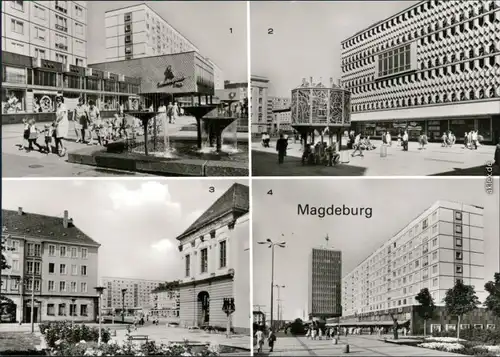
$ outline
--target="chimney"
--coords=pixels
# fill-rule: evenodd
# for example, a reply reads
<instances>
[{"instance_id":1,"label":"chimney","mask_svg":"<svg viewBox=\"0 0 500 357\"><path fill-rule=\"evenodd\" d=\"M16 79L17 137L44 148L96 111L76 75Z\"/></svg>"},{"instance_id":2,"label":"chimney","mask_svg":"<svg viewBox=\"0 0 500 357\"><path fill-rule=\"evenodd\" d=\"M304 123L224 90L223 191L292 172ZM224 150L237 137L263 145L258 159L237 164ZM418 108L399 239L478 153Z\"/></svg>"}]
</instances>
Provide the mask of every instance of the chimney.
<instances>
[{"instance_id":1,"label":"chimney","mask_svg":"<svg viewBox=\"0 0 500 357\"><path fill-rule=\"evenodd\" d=\"M320 77L319 80L319 84L322 84L322 77Z\"/></svg>"},{"instance_id":2,"label":"chimney","mask_svg":"<svg viewBox=\"0 0 500 357\"><path fill-rule=\"evenodd\" d=\"M342 87L342 84L341 79L338 79L338 86L341 87Z\"/></svg>"},{"instance_id":3,"label":"chimney","mask_svg":"<svg viewBox=\"0 0 500 357\"><path fill-rule=\"evenodd\" d=\"M310 86L314 85L313 84L313 77L310 77Z\"/></svg>"},{"instance_id":4,"label":"chimney","mask_svg":"<svg viewBox=\"0 0 500 357\"><path fill-rule=\"evenodd\" d=\"M23 215L23 208L22 207L18 207L18 214L19 216Z\"/></svg>"},{"instance_id":5,"label":"chimney","mask_svg":"<svg viewBox=\"0 0 500 357\"><path fill-rule=\"evenodd\" d=\"M330 86L332 89L333 87L334 81L332 77L331 76L329 80Z\"/></svg>"},{"instance_id":6,"label":"chimney","mask_svg":"<svg viewBox=\"0 0 500 357\"><path fill-rule=\"evenodd\" d=\"M69 219L68 218L68 211L66 210L64 211L63 226L64 228L68 228Z\"/></svg>"}]
</instances>

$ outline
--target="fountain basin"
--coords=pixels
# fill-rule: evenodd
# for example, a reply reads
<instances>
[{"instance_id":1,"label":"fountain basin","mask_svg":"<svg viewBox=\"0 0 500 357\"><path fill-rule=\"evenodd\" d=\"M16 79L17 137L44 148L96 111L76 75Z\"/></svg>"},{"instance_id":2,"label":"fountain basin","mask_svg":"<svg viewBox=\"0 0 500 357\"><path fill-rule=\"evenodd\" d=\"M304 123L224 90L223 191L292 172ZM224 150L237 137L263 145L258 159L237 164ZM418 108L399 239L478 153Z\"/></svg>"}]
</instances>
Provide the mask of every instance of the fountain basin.
<instances>
[{"instance_id":1,"label":"fountain basin","mask_svg":"<svg viewBox=\"0 0 500 357\"><path fill-rule=\"evenodd\" d=\"M126 140L113 142L106 147L95 146L82 148L68 153L68 162L94 166L102 168L121 170L165 176L248 176L249 172L248 155L248 144L237 144L242 151L236 154L225 154L197 153L196 139L183 139L181 140L171 140L171 145L174 149L175 158L156 156L152 153L148 155L135 150L129 151ZM137 144L139 148L144 148L144 142Z\"/></svg>"}]
</instances>

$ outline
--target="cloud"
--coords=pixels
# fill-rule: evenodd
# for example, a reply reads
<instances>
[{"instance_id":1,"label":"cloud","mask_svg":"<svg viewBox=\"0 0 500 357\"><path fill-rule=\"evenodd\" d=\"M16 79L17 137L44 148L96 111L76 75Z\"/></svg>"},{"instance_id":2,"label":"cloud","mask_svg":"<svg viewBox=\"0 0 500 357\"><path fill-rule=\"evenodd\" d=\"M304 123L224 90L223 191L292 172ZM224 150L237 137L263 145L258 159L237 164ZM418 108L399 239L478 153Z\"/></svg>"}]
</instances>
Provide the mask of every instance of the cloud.
<instances>
[{"instance_id":1,"label":"cloud","mask_svg":"<svg viewBox=\"0 0 500 357\"><path fill-rule=\"evenodd\" d=\"M167 239L163 239L151 245L151 246L154 250L162 252L168 251L175 247L171 240Z\"/></svg>"},{"instance_id":2,"label":"cloud","mask_svg":"<svg viewBox=\"0 0 500 357\"><path fill-rule=\"evenodd\" d=\"M118 183L110 184L108 188L108 197L111 199L114 209L134 208L154 203L164 204L167 205L171 204L178 205L171 202L171 196L168 189L168 185L159 183L160 182L147 181L149 182L143 182L138 189L129 189Z\"/></svg>"}]
</instances>

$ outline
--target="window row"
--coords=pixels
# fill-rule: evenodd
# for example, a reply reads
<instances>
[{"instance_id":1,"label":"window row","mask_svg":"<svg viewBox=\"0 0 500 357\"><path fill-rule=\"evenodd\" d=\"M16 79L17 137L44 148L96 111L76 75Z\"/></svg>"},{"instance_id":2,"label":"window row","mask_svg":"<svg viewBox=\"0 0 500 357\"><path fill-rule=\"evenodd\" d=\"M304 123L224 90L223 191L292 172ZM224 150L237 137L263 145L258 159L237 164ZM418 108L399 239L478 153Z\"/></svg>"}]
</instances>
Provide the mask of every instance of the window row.
<instances>
[{"instance_id":1,"label":"window row","mask_svg":"<svg viewBox=\"0 0 500 357\"><path fill-rule=\"evenodd\" d=\"M77 313L77 304L68 304L62 303L57 305L58 309L57 310L57 315L60 316L67 316L67 306L69 306L69 316L78 316ZM48 303L47 306L47 315L50 316L56 316L56 305L52 303ZM84 304L81 304L80 307L79 312L79 316L88 316L88 305Z\"/></svg>"},{"instance_id":2,"label":"window row","mask_svg":"<svg viewBox=\"0 0 500 357\"><path fill-rule=\"evenodd\" d=\"M227 241L219 241L219 268L225 268L227 265ZM200 250L200 273L204 273L208 272L208 248L204 248ZM191 254L186 254L185 257L185 276L190 278L191 274Z\"/></svg>"},{"instance_id":3,"label":"window row","mask_svg":"<svg viewBox=\"0 0 500 357\"><path fill-rule=\"evenodd\" d=\"M86 265L80 265L80 269L78 269L78 265L71 265L71 275L76 275L87 276L87 274L88 270ZM69 267L65 264L59 264L59 274L63 275L67 275L68 273L67 267ZM55 263L49 263L49 274L56 274ZM29 262L28 262L28 268L29 266Z\"/></svg>"},{"instance_id":4,"label":"window row","mask_svg":"<svg viewBox=\"0 0 500 357\"><path fill-rule=\"evenodd\" d=\"M11 19L10 26L10 32L20 35L26 35L29 33L25 33L25 22L17 19ZM67 19L61 16L56 15L55 29L63 32L68 33L68 23ZM46 41L49 39L45 37L45 29L35 25L34 38L42 41ZM67 37L56 32L55 44L56 48L59 44L66 47L61 49L67 50L67 41ZM84 36L85 32L84 25L79 23L75 22L74 26L75 34Z\"/></svg>"},{"instance_id":5,"label":"window row","mask_svg":"<svg viewBox=\"0 0 500 357\"><path fill-rule=\"evenodd\" d=\"M87 293L88 291L88 284L85 282L80 282L80 290L78 290L78 284L77 282L73 282L59 281L59 282L58 286L55 281L49 280L47 285L49 293L50 292L60 292L83 293Z\"/></svg>"},{"instance_id":6,"label":"window row","mask_svg":"<svg viewBox=\"0 0 500 357\"><path fill-rule=\"evenodd\" d=\"M362 104L352 104L352 112L360 112L368 110L388 109L401 108L423 105L456 102L474 100L480 100L490 98L500 97L500 94L492 87L485 90L481 89L475 91L471 89L466 91L460 90L458 96L456 92L452 92L447 94L422 95L411 98L402 98L383 101L371 101L370 103Z\"/></svg>"}]
</instances>

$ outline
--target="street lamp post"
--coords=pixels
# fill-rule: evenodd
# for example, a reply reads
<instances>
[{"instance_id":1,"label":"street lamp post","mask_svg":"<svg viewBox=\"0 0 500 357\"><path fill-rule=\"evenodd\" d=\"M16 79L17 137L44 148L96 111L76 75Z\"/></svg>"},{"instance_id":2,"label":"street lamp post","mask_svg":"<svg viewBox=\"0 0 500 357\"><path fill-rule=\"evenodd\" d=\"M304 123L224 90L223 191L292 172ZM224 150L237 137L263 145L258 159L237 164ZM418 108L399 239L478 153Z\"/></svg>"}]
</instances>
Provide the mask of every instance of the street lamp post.
<instances>
[{"instance_id":1,"label":"street lamp post","mask_svg":"<svg viewBox=\"0 0 500 357\"><path fill-rule=\"evenodd\" d=\"M122 298L122 323L124 323L125 311L125 294L127 290L128 289L124 288L122 290L121 288Z\"/></svg>"},{"instance_id":2,"label":"street lamp post","mask_svg":"<svg viewBox=\"0 0 500 357\"><path fill-rule=\"evenodd\" d=\"M273 329L273 316L274 294L273 292L274 288L274 250L275 246L282 248L285 248L286 244L286 242L274 242L270 239L269 238L265 240L267 241L260 241L256 243L260 244L264 244L268 245L268 248L271 248L271 253L272 257L271 264L272 264L271 269L271 292L270 323L270 328Z\"/></svg>"},{"instance_id":3,"label":"street lamp post","mask_svg":"<svg viewBox=\"0 0 500 357\"><path fill-rule=\"evenodd\" d=\"M98 294L98 316L99 322L98 327L99 325L99 330L98 345L101 345L102 339L101 320L102 320L101 305L101 300L103 292L105 288L106 287L99 286L94 288Z\"/></svg>"},{"instance_id":4,"label":"street lamp post","mask_svg":"<svg viewBox=\"0 0 500 357\"><path fill-rule=\"evenodd\" d=\"M280 292L281 288L285 288L287 286L283 285L279 285L278 284L274 285L278 290L278 299L277 297L278 305L278 314L277 312L278 323L281 324L280 307L281 300L280 297Z\"/></svg>"}]
</instances>

